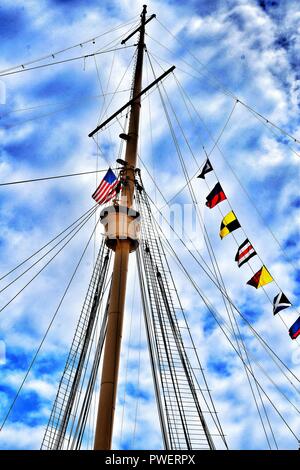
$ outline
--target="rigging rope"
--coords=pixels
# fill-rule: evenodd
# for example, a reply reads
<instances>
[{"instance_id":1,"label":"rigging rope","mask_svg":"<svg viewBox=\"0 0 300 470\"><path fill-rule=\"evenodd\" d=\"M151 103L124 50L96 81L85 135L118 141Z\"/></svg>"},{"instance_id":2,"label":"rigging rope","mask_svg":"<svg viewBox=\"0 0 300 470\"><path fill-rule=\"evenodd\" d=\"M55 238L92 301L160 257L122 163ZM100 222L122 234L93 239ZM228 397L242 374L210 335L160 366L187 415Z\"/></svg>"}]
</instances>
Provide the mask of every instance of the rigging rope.
<instances>
[{"instance_id":1,"label":"rigging rope","mask_svg":"<svg viewBox=\"0 0 300 470\"><path fill-rule=\"evenodd\" d=\"M194 191L192 187L189 183L189 179L187 169L181 153L179 145L168 111L164 102L162 94L159 90L162 103L170 129L183 172L188 185L191 198L199 220L210 259L216 280L220 287L222 287L228 297L228 294L225 285L210 239L201 214L198 210L198 208ZM254 376L253 372L245 344L240 334L238 324L236 323L234 313L231 304L227 307L226 297L222 296L223 300L235 339L237 346L241 355L240 341L244 350L251 370ZM270 442L265 427L264 423L257 401L246 367L245 371L257 410L266 438L269 448L271 449ZM194 154L181 125L163 84L162 87L168 100L169 104L178 124L185 141L197 166L198 164ZM258 387L257 389L263 409L268 421L269 422L264 404L260 395ZM238 337L231 319L232 314L239 336ZM155 76L153 67L150 60L150 64L154 75ZM274 439L276 447L277 447L276 440ZM272 436L274 434L271 427Z\"/></svg>"},{"instance_id":2,"label":"rigging rope","mask_svg":"<svg viewBox=\"0 0 300 470\"><path fill-rule=\"evenodd\" d=\"M112 59L108 77L106 86L105 91L106 93L108 90L109 86L115 61L115 51L112 58ZM99 112L99 116L97 121L97 125L99 125L100 121L105 115L105 109L104 111L105 101L107 100L103 100L103 103L101 108ZM95 61L98 79L99 81L101 90L103 90L102 83L100 77L96 60ZM119 90L115 90L115 93L113 93L112 100L116 94L116 92ZM106 112L108 108L107 106L106 110ZM103 117L102 114L102 113L104 113Z\"/></svg>"},{"instance_id":3,"label":"rigging rope","mask_svg":"<svg viewBox=\"0 0 300 470\"><path fill-rule=\"evenodd\" d=\"M185 274L192 283L194 287L204 301L207 306L213 315L228 340L242 361L244 361L243 357L240 356L234 345L222 327L222 323L226 325L226 321L225 323L221 316L221 322L217 315L216 317L214 308L210 304L195 282L191 277L188 272L184 267L182 263L180 262ZM288 428L293 435L298 440L296 435L280 412L254 376L251 374L251 370L248 367L246 363L244 367L247 367L249 373L250 373L260 389L264 394L272 406ZM178 256L166 238L166 243L170 246L174 254L176 259L179 259ZM160 226L154 218L155 223L158 227L164 239L164 235ZM230 334L232 334L231 329L227 326L226 326ZM149 195L148 196L152 203L154 202ZM180 240L184 243L181 238L177 235ZM251 327L252 331L254 329Z\"/></svg>"},{"instance_id":4,"label":"rigging rope","mask_svg":"<svg viewBox=\"0 0 300 470\"><path fill-rule=\"evenodd\" d=\"M5 274L0 277L0 281L7 277L10 274L20 267L35 256L36 255L58 238L80 220L82 219L96 207L96 204L93 206L87 211L83 214L57 235L44 245L35 252Z\"/></svg>"},{"instance_id":5,"label":"rigging rope","mask_svg":"<svg viewBox=\"0 0 300 470\"><path fill-rule=\"evenodd\" d=\"M171 249L171 251L178 262L178 264L182 269L186 276L190 281L197 292L205 304L224 334L226 338L229 342L234 350L245 366L248 370L249 374L251 375L258 386L270 403L271 405L282 420L288 429L299 443L299 438L292 429L278 409L269 396L252 373L248 366L245 362L242 356L240 356L239 352L236 348L233 342L232 342L222 326L222 322L226 324L223 319L219 320L217 313L213 307L195 282L179 259L179 258L174 249L172 248L167 239L165 241ZM228 331L230 336L231 331L230 327L227 326Z\"/></svg>"},{"instance_id":6,"label":"rigging rope","mask_svg":"<svg viewBox=\"0 0 300 470\"><path fill-rule=\"evenodd\" d=\"M15 282L18 280L41 261L58 246L67 238L79 227L83 226L95 213L96 215L97 208L94 208L89 214L70 230L70 232L68 233L51 248L25 270L16 277L5 286L4 287L0 289L0 294L4 291L9 287Z\"/></svg>"},{"instance_id":7,"label":"rigging rope","mask_svg":"<svg viewBox=\"0 0 300 470\"><path fill-rule=\"evenodd\" d=\"M273 302L264 287L263 286L263 291L271 305L273 306ZM286 328L287 330L289 329L281 314L279 314L279 317ZM253 275L255 274L255 271L252 266L251 262L249 262L248 265ZM283 291L282 290L275 278L272 276L275 283L280 291L281 292ZM233 238L237 246L239 248L239 244L236 238L234 233L232 233ZM217 145L218 147L218 139L214 144L213 148L211 149L210 154L211 154L213 150ZM224 215L223 212L219 206L218 205L218 209L223 219ZM176 118L178 123L178 119L177 117L174 109L169 100L170 106L171 106ZM242 224L241 228L246 238L248 238ZM233 208L228 198L227 199L228 203L231 209L232 210L234 209ZM263 261L258 253L257 252L258 257L263 265L264 265ZM215 170L214 171L214 172L218 181L219 181L219 179ZM193 124L194 124L194 122L189 112L189 115ZM195 160L195 158L189 145L188 146ZM206 180L205 181L207 186L209 190L210 190L209 186ZM188 110L185 100L183 100L186 107ZM182 127L181 126L181 130L184 134ZM176 79L177 84L180 83ZM165 91L165 92L168 97L166 90ZM230 115L231 117L232 113L232 111ZM234 106L233 111L235 107L236 106ZM185 139L187 141L186 136ZM298 311L298 315L300 315ZM206 156L209 157L209 155Z\"/></svg>"},{"instance_id":8,"label":"rigging rope","mask_svg":"<svg viewBox=\"0 0 300 470\"><path fill-rule=\"evenodd\" d=\"M102 114L103 112L103 117L107 115L108 110L109 106L105 108L106 100L107 99L104 99L98 116L97 125L99 125L100 121L102 118ZM111 64L106 86L106 91L108 90L112 74L113 67L115 62L115 57L116 53L114 51L112 59ZM113 141L110 128L109 130L108 128L108 133L110 141L111 146L113 147ZM118 91L119 86L116 90L115 88L116 93L113 93L112 97L111 98L111 102L112 102ZM100 82L100 76L98 72L98 68L96 67L99 80ZM100 86L102 89L102 82ZM99 143L98 139L97 140Z\"/></svg>"},{"instance_id":9,"label":"rigging rope","mask_svg":"<svg viewBox=\"0 0 300 470\"><path fill-rule=\"evenodd\" d=\"M103 100L101 108L102 110L105 104L106 96L104 92L100 75L99 71L96 57L94 57L95 68L97 77L101 91L103 96ZM95 168L96 172L98 170L99 160L99 148L97 144L96 149L96 157ZM93 254L94 263L95 265L96 257L96 242L97 234L95 230L94 239L94 256ZM95 191L98 187L98 175L99 174L95 173ZM95 215L95 224L96 222L96 213ZM98 134L97 136L97 142L98 140Z\"/></svg>"},{"instance_id":10,"label":"rigging rope","mask_svg":"<svg viewBox=\"0 0 300 470\"><path fill-rule=\"evenodd\" d=\"M205 375L204 370L200 361L198 353L186 318L185 312L182 306L182 304L178 293L176 289L176 295L179 307L185 323L195 356L197 364L202 376L209 398L210 402L212 406L212 410L210 411L210 406L199 384L196 376L194 370L193 371L194 378L197 384L208 410L209 409L213 420L225 445L226 448L228 448L219 418L211 395ZM166 256L164 256L165 261L169 271L170 277L174 286L175 284L173 276Z\"/></svg>"},{"instance_id":11,"label":"rigging rope","mask_svg":"<svg viewBox=\"0 0 300 470\"><path fill-rule=\"evenodd\" d=\"M198 174L205 161L203 161L191 178L189 178L188 182L185 183L183 187L172 196L168 201L165 198L165 204L159 209L161 210L168 205L180 194L181 194L188 185ZM221 130L219 135L218 136L217 141L219 141L225 130L229 122L234 110L236 106L236 104L235 104L227 119L226 120L224 125ZM153 54L148 51L149 56L153 56L155 54ZM208 155L208 156L211 154L212 150L211 150ZM152 177L149 173L149 175L152 180ZM161 67L159 63L158 65ZM156 186L155 187L157 190Z\"/></svg>"},{"instance_id":12,"label":"rigging rope","mask_svg":"<svg viewBox=\"0 0 300 470\"><path fill-rule=\"evenodd\" d=\"M194 355L192 363L198 365L199 366L198 370L200 371L203 378L206 390L203 390L199 383L199 378L196 376L194 368L190 368L188 365L189 361L184 359L188 357L182 348L184 348L181 337L181 334L177 335L176 330L176 326L174 331L173 328L175 325L172 320L171 323L172 331L176 333L175 334L175 341L177 338L177 346L179 346L179 351L181 351L181 359L183 360L183 364L185 364L190 371L186 370L188 380L191 387L191 392L193 395L193 389L195 392L195 384L197 385L197 389L201 394L206 406L209 413L227 449L227 446L221 424L220 424L209 389L204 373L203 368L201 365L198 354L197 352L192 338L188 326L179 296L175 286L174 280L165 254L161 248L164 261L161 260L160 263L165 263L165 265L162 269L163 276L168 286L167 273L170 277L170 281L173 286L170 290L174 290L178 303L179 309L175 308L177 313L181 311L185 322L190 339L192 347L187 348L193 350ZM152 226L153 222L151 221L152 217L148 220L146 215L148 213L148 217L152 212L148 201L146 197L142 195L144 191L142 190L139 196L139 189L136 195L138 203L139 211L143 208L143 213L141 212L144 222L146 226ZM153 252L153 256L157 256L160 252L159 233L154 232L154 229L151 230L156 234L154 238L150 236L150 232L149 234L147 244L153 239L153 242L151 244ZM144 252L145 251L141 250L142 254L142 259L144 260L145 266L149 265L149 260L145 257ZM145 203L148 208L148 211L145 215L145 211L141 203L144 198ZM170 292L168 296L163 295L164 301L164 306L168 305L168 301L167 297L170 298ZM143 299L143 307L146 313L147 309L147 300ZM160 282L159 282L161 293L163 293L164 289ZM210 404L205 395L205 391L208 393ZM192 379L191 375L193 376L195 381L194 385L192 385ZM143 184L140 178L140 182L137 180L143 189ZM171 300L172 306L175 299L171 295L172 301ZM178 333L181 328L185 328L178 325L177 324L177 328L179 328ZM151 271L156 268L152 266ZM165 329L168 331L168 327L166 325ZM151 258L151 264L153 264L152 257ZM204 428L206 426L203 419ZM171 316L171 310L167 309L170 313ZM201 415L201 410L199 408L198 413L199 411ZM156 339L157 334L154 332ZM154 281L154 288L156 284ZM155 239L158 242L154 242ZM144 290L142 287L142 293ZM158 294L158 300L159 298L159 292ZM174 321L176 317L176 313L174 319ZM168 390L165 392L169 393ZM143 283L140 284L143 286Z\"/></svg>"},{"instance_id":13,"label":"rigging rope","mask_svg":"<svg viewBox=\"0 0 300 470\"><path fill-rule=\"evenodd\" d=\"M8 124L3 126L7 130L20 126L21 126L29 122L31 122L51 116L63 111L68 108L69 108L74 105L73 104L73 103L67 105L54 110L44 114L42 114L21 120L13 124ZM77 101L77 102L82 103L84 102L84 98L82 99ZM95 97L100 97L104 95L99 95ZM0 116L0 120L2 119Z\"/></svg>"},{"instance_id":14,"label":"rigging rope","mask_svg":"<svg viewBox=\"0 0 300 470\"><path fill-rule=\"evenodd\" d=\"M88 435L87 440L91 440L90 447L92 451L94 440L93 430L95 430L95 422L91 426L91 418L95 418L91 411L97 412L96 401L96 395L95 391L96 383L99 378L99 374L96 374L99 364L103 343L105 336L106 317L107 309L103 310L103 298L108 288L110 288L112 276L110 276L104 288L99 304L98 320L95 323L95 328L92 336L86 364L78 398L77 399L76 409L73 413L73 423L69 435L67 448L72 450L81 448L83 438L87 423L87 416L89 420L88 427ZM93 342L95 342L94 349L94 360L92 366L84 400L85 403L80 403L80 399L83 393L84 383L88 368L88 362L92 353ZM81 406L81 410L72 441L71 440L71 435L75 425L75 421L80 404ZM89 448L89 442L87 442L87 448ZM82 420L82 414L84 410L84 415ZM100 317L101 319L101 327L100 324ZM92 409L94 404L94 411Z\"/></svg>"},{"instance_id":15,"label":"rigging rope","mask_svg":"<svg viewBox=\"0 0 300 470\"><path fill-rule=\"evenodd\" d=\"M141 357L141 343L142 327L141 318L142 320L141 310L139 307L139 323L138 350L139 348L138 357L138 370L137 383L136 392L137 396L135 409L134 420L133 432L132 439L132 448L134 448L136 435L137 421L139 403L140 395L140 387Z\"/></svg>"},{"instance_id":16,"label":"rigging rope","mask_svg":"<svg viewBox=\"0 0 300 470\"><path fill-rule=\"evenodd\" d=\"M124 419L124 415L126 399L127 386L128 370L130 352L131 348L132 332L132 326L133 314L135 298L136 291L134 291L134 295L132 295L131 304L129 329L127 343L127 352L125 366L124 392L122 400L123 401L122 408L121 423L120 432L119 443L119 447L122 448L123 430ZM134 282L133 284L135 287L136 283L136 269L135 271L134 278Z\"/></svg>"},{"instance_id":17,"label":"rigging rope","mask_svg":"<svg viewBox=\"0 0 300 470\"><path fill-rule=\"evenodd\" d=\"M289 372L294 378L298 383L300 380L280 358L276 353L268 344L259 334L247 319L242 313L231 299L222 289L219 284L215 281L213 272L212 272L203 258L201 254L195 246L192 240L189 237L188 240L193 246L195 250L207 268L207 271L199 260L184 241L180 235L176 231L172 226L167 219L156 205L150 195L148 194L148 198L155 207L157 212L159 213L162 218L168 225L172 231L177 237L180 242L192 257L206 275L213 283L223 294L243 320L248 327L252 333L258 340L275 364L280 370L285 377L298 394L300 393L293 383L285 374L281 367L281 366ZM160 232L163 234L162 230L159 223L154 219L155 223L160 228ZM278 364L275 358L276 358L279 362ZM186 235L184 231L183 235ZM273 358L272 353L274 356Z\"/></svg>"},{"instance_id":18,"label":"rigging rope","mask_svg":"<svg viewBox=\"0 0 300 470\"><path fill-rule=\"evenodd\" d=\"M112 96L108 104L104 110L102 108L101 112L102 112L101 116L102 118L106 116L114 98L125 77L128 72L136 54L136 50L131 58L130 62L129 63L121 77L114 94ZM97 137L96 141L95 136L91 136L94 141L98 149L104 158L105 158L104 153L102 150ZM105 128L106 130L107 128L110 134L110 130L110 125ZM109 134L111 142L112 142L112 140L111 135ZM108 81L107 86L108 88L109 83ZM111 125L115 123L113 122L112 121ZM99 121L100 119L100 114L99 116Z\"/></svg>"},{"instance_id":19,"label":"rigging rope","mask_svg":"<svg viewBox=\"0 0 300 470\"><path fill-rule=\"evenodd\" d=\"M252 107L236 96L229 90L225 88L218 78L215 77L213 73L209 70L207 66L200 61L195 54L186 47L183 44L173 33L156 18L157 22L162 26L162 28L170 34L202 67L206 69L209 75L212 76L218 85L218 88L222 90L224 94L229 95L235 100L237 100L241 104L247 109L252 111L257 117L261 118L268 124L269 124L278 130L284 135L290 139L295 143L300 144L300 140L283 129L274 123L257 111ZM194 70L199 73L199 71L188 63L189 62L183 61L187 64ZM169 50L168 48L162 44L159 44L163 47ZM299 154L296 155L300 156Z\"/></svg>"},{"instance_id":20,"label":"rigging rope","mask_svg":"<svg viewBox=\"0 0 300 470\"><path fill-rule=\"evenodd\" d=\"M272 299L268 294L264 286L262 286L262 289L264 293L272 307L273 307L273 303ZM252 274L253 275L254 275L256 271L253 267L251 261L250 262L249 260L247 264ZM283 292L283 290L279 285L274 276L273 274L272 276L273 280L280 292ZM278 313L278 315L287 330L289 330L289 328L285 321L280 313ZM256 249L256 254L262 265L266 265L265 264L262 259L257 250ZM231 234L234 240L237 247L240 245L234 233ZM241 225L241 229L245 236L248 240L248 236L243 227L243 225ZM232 212L233 208L229 199L227 197L227 202ZM218 205L218 209L223 219L224 213L220 207ZM209 191L211 190L211 189L206 180L205 181L206 185ZM218 181L219 181L217 174L215 170L213 170L215 174ZM295 309L298 314L300 317L300 313L297 311L296 307ZM296 341L299 345L297 338Z\"/></svg>"},{"instance_id":21,"label":"rigging rope","mask_svg":"<svg viewBox=\"0 0 300 470\"><path fill-rule=\"evenodd\" d=\"M107 31L99 35L87 40L81 42L58 51L50 53L47 55L31 61L11 67L0 71L0 74L14 70L14 69L22 67L23 68L27 66L52 57L72 49L74 48L81 47L84 45L94 41L97 39L117 30L136 22L136 17L132 18L129 22L122 24ZM127 32L122 35L127 34Z\"/></svg>"},{"instance_id":22,"label":"rigging rope","mask_svg":"<svg viewBox=\"0 0 300 470\"><path fill-rule=\"evenodd\" d=\"M103 118L107 113L117 92L130 68L133 61L137 53L135 50L128 65L122 75L119 81L115 91L111 99L103 112L101 117ZM109 83L110 82L108 82L107 87Z\"/></svg>"},{"instance_id":23,"label":"rigging rope","mask_svg":"<svg viewBox=\"0 0 300 470\"><path fill-rule=\"evenodd\" d=\"M113 120L105 126L105 127L101 129L101 132L113 126L117 122L121 127L124 132L126 131L120 123L120 118L128 115L128 111L127 109L123 111L118 115L118 120L116 117L116 121L114 120ZM148 91L146 95L141 97L141 103L143 103L143 101L147 99L147 94L149 94L149 95L155 92L156 88L154 86L152 89ZM168 78L166 77L164 77L161 81L161 83ZM93 140L94 140L96 145L98 145L94 137L95 136L92 136ZM103 154L102 150L100 148L100 152Z\"/></svg>"},{"instance_id":24,"label":"rigging rope","mask_svg":"<svg viewBox=\"0 0 300 470\"><path fill-rule=\"evenodd\" d=\"M270 121L270 120L261 116L253 110L247 108L249 112L271 132L278 139L279 134L276 134L275 129L279 131L282 136L283 133L286 137L286 132L278 126ZM279 140L280 144L288 146L291 151L298 157L300 157L300 154L291 146L289 142ZM199 81L199 78L183 69L178 67L176 67L178 71L180 71L195 79ZM172 63L157 55L152 53L151 56L160 60L168 64ZM234 99L241 104L244 105L246 104L243 101L234 96L231 96L224 92L224 94ZM299 141L294 137L288 134L287 134L295 143L299 144ZM166 49L170 50L167 48L157 41L150 37L153 41L159 44ZM201 72L196 69L194 70L201 75ZM183 59L178 59L181 60L186 63ZM189 63L188 65L193 68ZM268 124L273 127L269 127Z\"/></svg>"},{"instance_id":25,"label":"rigging rope","mask_svg":"<svg viewBox=\"0 0 300 470\"><path fill-rule=\"evenodd\" d=\"M153 200L148 196L154 206L155 206L156 210L165 221L189 253L209 278L216 286L220 291L220 286L215 283L214 278L214 274L211 270L192 240L188 238L188 240L191 244L208 270L208 273L193 253L184 242L179 235L174 229L170 223L166 218ZM237 307L233 303L227 294L227 300L232 304L234 308L245 322L252 332L256 337L268 354L273 353L277 359L281 362L280 358L276 354L260 336L247 320L243 316ZM284 372L271 355L270 357L275 363L278 368L298 394L300 393L299 391L285 374ZM144 163L141 159L141 162L154 183L154 184L158 185L153 179L151 174ZM282 363L285 368L294 375L288 368L287 364ZM164 199L164 196L161 192L159 187L157 186L157 189L161 194ZM295 375L294 377L298 382L299 380ZM188 235L184 232L182 232L184 236ZM266 348L266 347L270 349L270 353ZM279 391L280 393L284 395L280 389ZM268 376L269 380L272 381L272 379ZM296 406L291 403L294 408ZM300 411L296 408L295 408L298 412ZM260 365L258 366L262 369ZM267 375L265 371L263 372ZM256 363L258 365L257 360ZM289 399L285 396L289 400Z\"/></svg>"},{"instance_id":26,"label":"rigging rope","mask_svg":"<svg viewBox=\"0 0 300 470\"><path fill-rule=\"evenodd\" d=\"M81 229L89 220L93 215L93 211L88 217L77 229L73 234L57 252L49 259L46 263L29 281L5 304L0 308L0 313L18 297L39 275L56 257L69 243L77 234Z\"/></svg>"},{"instance_id":27,"label":"rigging rope","mask_svg":"<svg viewBox=\"0 0 300 470\"><path fill-rule=\"evenodd\" d=\"M22 112L30 111L38 109L44 107L58 106L64 103L68 103L63 107L56 111L59 111L73 105L75 103L82 102L86 102L86 100L90 99L101 98L105 98L115 93L113 92L109 92L98 95L86 95L76 99L68 100L62 100L62 102L52 103L43 103L22 108L12 109L8 111L0 116L0 121L11 114ZM126 89L122 90L119 90L118 93L122 93L130 91L130 89Z\"/></svg>"},{"instance_id":28,"label":"rigging rope","mask_svg":"<svg viewBox=\"0 0 300 470\"><path fill-rule=\"evenodd\" d=\"M79 56L65 59L63 60L45 64L40 65L24 69L9 72L1 74L0 73L0 77L2 77L16 74L34 70L43 68L51 66L65 63L75 61L81 59L86 59L90 57L95 57L95 56L115 51L130 48L135 46L130 45L128 46L124 46L116 48L93 53Z\"/></svg>"},{"instance_id":29,"label":"rigging rope","mask_svg":"<svg viewBox=\"0 0 300 470\"><path fill-rule=\"evenodd\" d=\"M223 152L204 121L199 112L195 107L192 101L189 97L180 83L176 76L176 81L187 99L190 105L193 109L196 115L202 123L206 129L213 143L214 148L216 147L224 161L231 171L231 172L246 195L251 204L254 208L259 217L270 233L272 237L276 243L279 247L282 253L290 265L297 269L296 265L290 260L287 254L276 236L273 231L265 221L260 211L254 201L245 187L229 162L225 157ZM212 152L212 148L208 155L209 157Z\"/></svg>"},{"instance_id":30,"label":"rigging rope","mask_svg":"<svg viewBox=\"0 0 300 470\"><path fill-rule=\"evenodd\" d=\"M48 326L38 347L32 359L25 375L12 401L4 418L1 423L0 428L1 432L17 400L22 389L33 366L41 349L50 330L56 317L65 298L74 279L80 265L84 257L94 233L95 230L100 220L99 218L92 232L77 263L69 281L65 289L61 298Z\"/></svg>"},{"instance_id":31,"label":"rigging rope","mask_svg":"<svg viewBox=\"0 0 300 470\"><path fill-rule=\"evenodd\" d=\"M160 377L156 368L155 363L155 358L154 351L155 349L153 336L151 333L151 327L149 317L150 319L148 304L146 300L147 295L145 282L142 271L143 271L141 257L139 249L136 252L137 258L136 256L137 262L138 274L141 291L141 298L143 309L144 319L146 332L148 343L151 347L149 348L149 352L153 382L160 424L164 446L165 449L169 450L170 448L169 435L170 437L170 425L168 420L166 421L166 417L163 411L163 405L162 398L159 391L160 383ZM164 404L166 404L166 399L164 395Z\"/></svg>"},{"instance_id":32,"label":"rigging rope","mask_svg":"<svg viewBox=\"0 0 300 470\"><path fill-rule=\"evenodd\" d=\"M101 319L101 326L99 334L97 336L97 327L100 322L100 311L104 297L108 288L110 288L111 282L111 275L105 285L100 298L95 320L93 331L89 343L88 350L84 366L83 367L83 374L81 378L81 385L77 393L76 399L74 402L69 422L72 421L67 440L67 449L74 449L74 446L78 446L80 440L80 445L84 434L91 404L92 395L95 384L93 375L95 374L99 365L97 355L99 351L97 352L99 341L105 337L101 335L105 330L107 317L106 319L105 311ZM86 388L88 392L85 390L86 395L84 400L87 402L86 408L84 411L85 406L81 400L84 389L84 385L88 370L89 361L91 356L94 339L95 341L96 345L94 352L94 358L92 368L95 366L94 370L90 371L90 376L88 380L88 385ZM78 415L79 406L81 409L76 425L76 419ZM104 282L107 278L108 268L106 271ZM72 437L73 429L74 431L73 439ZM83 418L81 417L84 410ZM78 436L81 437L78 441ZM90 385L92 380L92 386ZM77 437L77 443L75 443Z\"/></svg>"},{"instance_id":33,"label":"rigging rope","mask_svg":"<svg viewBox=\"0 0 300 470\"><path fill-rule=\"evenodd\" d=\"M269 296L264 288L263 289L263 290L268 299L271 304L272 306L273 304L272 300ZM285 326L288 331L288 327L281 315L278 315ZM195 158L191 148L185 136L185 140L194 158L195 161ZM217 140L214 144L214 145L210 152L211 153L216 146L217 146L220 151ZM180 125L178 119L174 110L171 104L170 105L174 113L178 123ZM275 283L281 292L282 290L278 284L274 278ZM191 180L192 179L188 179L188 174L186 177L187 181L187 185L186 183L187 186ZM234 239L237 244L238 247L239 245L233 233L233 235ZM253 270L251 265L249 265L250 269L251 269L253 274L254 274L254 270ZM183 132L183 130L181 126L180 127L182 132ZM244 232L247 238L247 236L245 232L244 230ZM178 83L179 83L177 79L176 81ZM165 89L164 89L166 94L167 94ZM195 109L194 105L193 108ZM231 112L230 117L232 114ZM219 210L220 212L220 207Z\"/></svg>"},{"instance_id":34,"label":"rigging rope","mask_svg":"<svg viewBox=\"0 0 300 470\"><path fill-rule=\"evenodd\" d=\"M40 181L41 181L64 178L68 177L79 176L98 173L107 172L107 169L102 169L98 170L94 170L90 171L82 172L67 174L51 176L46 177L34 178L25 180L21 180L8 182L0 183L0 187L2 186L6 186L18 184L28 183ZM118 170L121 168L112 168L112 170Z\"/></svg>"}]
</instances>

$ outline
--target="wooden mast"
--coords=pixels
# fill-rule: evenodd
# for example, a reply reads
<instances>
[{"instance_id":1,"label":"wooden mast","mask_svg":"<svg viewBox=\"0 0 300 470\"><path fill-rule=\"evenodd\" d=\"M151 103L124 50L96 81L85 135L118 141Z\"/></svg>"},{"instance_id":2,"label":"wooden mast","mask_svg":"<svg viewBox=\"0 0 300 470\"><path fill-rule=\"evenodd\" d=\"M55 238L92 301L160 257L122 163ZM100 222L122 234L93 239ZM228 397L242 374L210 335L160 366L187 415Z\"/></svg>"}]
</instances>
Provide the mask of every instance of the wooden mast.
<instances>
[{"instance_id":1,"label":"wooden mast","mask_svg":"<svg viewBox=\"0 0 300 470\"><path fill-rule=\"evenodd\" d=\"M124 308L129 255L137 246L130 237L120 236L120 226L125 223L127 229L136 216L129 217L129 212L134 213L132 207L134 191L134 183L136 162L141 101L140 96L142 84L142 77L146 15L147 8L144 4L141 16L140 35L137 50L137 56L134 79L133 96L138 96L131 105L128 132L126 139L126 147L124 173L126 184L122 190L119 207L117 211L112 207L105 212L106 218L106 230L111 223L115 228L115 239L112 244L108 238L107 243L115 252L110 298L109 299L108 319L104 353L98 411L94 446L94 450L111 450L114 417L116 398L121 344Z\"/></svg>"}]
</instances>

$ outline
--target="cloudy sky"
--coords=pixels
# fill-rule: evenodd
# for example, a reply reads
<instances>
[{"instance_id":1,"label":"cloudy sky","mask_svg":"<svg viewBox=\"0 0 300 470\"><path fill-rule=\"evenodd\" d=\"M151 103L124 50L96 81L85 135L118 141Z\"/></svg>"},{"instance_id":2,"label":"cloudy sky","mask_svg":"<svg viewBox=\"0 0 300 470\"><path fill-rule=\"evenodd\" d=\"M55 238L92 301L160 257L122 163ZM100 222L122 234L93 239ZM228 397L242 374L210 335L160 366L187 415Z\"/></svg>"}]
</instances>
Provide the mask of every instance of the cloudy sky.
<instances>
[{"instance_id":1,"label":"cloudy sky","mask_svg":"<svg viewBox=\"0 0 300 470\"><path fill-rule=\"evenodd\" d=\"M242 101L288 133L299 138L299 45L300 10L297 0L258 1L254 0L188 0L184 2L148 1L148 12L158 15L147 27L146 45L156 76L174 64L177 71L164 81L163 94L189 177L193 176L205 159L204 146L216 171L204 181L193 178L193 185L199 210L203 216L228 292L246 318L292 371L299 376L299 344L289 338L287 329L298 317L300 284L299 247L299 166L300 146L236 100ZM118 136L124 123L125 115L97 137L97 143L87 136L101 119L118 109L128 98L131 85L135 38L128 42L128 48L30 71L25 69L118 47L123 36L137 24L143 2L132 1L2 0L0 8L1 30L0 87L0 181L4 182L108 168L122 152ZM1 234L0 373L0 420L4 418L61 298L95 224L93 216L68 245L21 294L13 298L53 255L56 250L4 290L33 260L8 276L2 277L92 207L91 195L97 183L95 175L0 187ZM233 449L267 449L268 445L241 362L194 289L186 280L174 261L170 260L178 290L189 320L229 447ZM101 233L97 231L15 405L0 434L0 449L39 449L88 283ZM137 282L133 258L130 264L128 300L126 307L114 446L118 448L162 448L139 297L132 288ZM140 162L147 191L159 208L166 203L159 191L169 200L185 186L185 179L159 96L156 89L142 101ZM282 421L264 394L263 401L279 448L298 448L295 436L300 436L298 381L290 375L294 388L255 339L243 321L239 319L257 378L287 424ZM172 244L193 278L227 323L222 299L211 282L178 240L171 239ZM176 227L187 232L209 263L199 226L190 227L188 217L191 205L190 193L185 189L172 201ZM250 265L238 269L234 260L237 244L244 242L246 233L261 257L254 257ZM218 234L221 219L233 206L243 228L221 241ZM212 210L204 209L205 196L216 182L217 175L229 199ZM257 291L245 283L260 267L264 262L276 281ZM294 306L274 318L270 302L282 289ZM144 69L144 85L154 80L148 57ZM267 433L272 448L277 447L267 426ZM194 255L194 247L181 231ZM156 188L144 167L156 180ZM45 56L43 61L29 63Z\"/></svg>"}]
</instances>

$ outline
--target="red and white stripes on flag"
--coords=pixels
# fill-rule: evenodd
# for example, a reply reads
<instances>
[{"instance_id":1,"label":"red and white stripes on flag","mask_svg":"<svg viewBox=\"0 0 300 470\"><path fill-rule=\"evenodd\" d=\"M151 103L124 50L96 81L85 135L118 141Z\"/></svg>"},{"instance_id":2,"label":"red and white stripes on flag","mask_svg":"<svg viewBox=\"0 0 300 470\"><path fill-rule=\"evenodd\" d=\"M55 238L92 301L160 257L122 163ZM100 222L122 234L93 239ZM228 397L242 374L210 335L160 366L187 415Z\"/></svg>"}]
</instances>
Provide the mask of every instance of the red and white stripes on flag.
<instances>
[{"instance_id":1,"label":"red and white stripes on flag","mask_svg":"<svg viewBox=\"0 0 300 470\"><path fill-rule=\"evenodd\" d=\"M92 197L97 203L102 204L109 201L110 200L114 197L116 196L116 187L118 183L118 180L116 176L110 167L102 180L100 184L94 193L93 193Z\"/></svg>"},{"instance_id":2,"label":"red and white stripes on flag","mask_svg":"<svg viewBox=\"0 0 300 470\"><path fill-rule=\"evenodd\" d=\"M253 247L247 238L239 247L235 257L235 261L238 263L238 267L240 267L245 263L251 258L256 255L256 253Z\"/></svg>"}]
</instances>

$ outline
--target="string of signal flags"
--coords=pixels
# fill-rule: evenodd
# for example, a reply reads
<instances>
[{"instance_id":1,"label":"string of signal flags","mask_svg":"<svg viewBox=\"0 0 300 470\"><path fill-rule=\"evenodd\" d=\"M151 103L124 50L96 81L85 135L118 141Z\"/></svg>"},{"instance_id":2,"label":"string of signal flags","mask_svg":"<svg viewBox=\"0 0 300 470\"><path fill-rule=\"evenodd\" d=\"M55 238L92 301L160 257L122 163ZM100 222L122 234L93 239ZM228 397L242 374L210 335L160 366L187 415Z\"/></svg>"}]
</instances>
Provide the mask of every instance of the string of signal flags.
<instances>
[{"instance_id":1,"label":"string of signal flags","mask_svg":"<svg viewBox=\"0 0 300 470\"><path fill-rule=\"evenodd\" d=\"M235 260L239 268L246 263L257 254L251 242L246 238L244 242L239 246L235 256ZM220 231L219 233L221 240L229 234L242 227L241 226L233 210L232 210L221 220ZM254 274L252 278L247 281L247 284L257 289L275 281L265 265L261 265L263 266ZM218 181L210 192L206 198L206 206L211 209L213 208L223 201L227 199L226 195L219 181ZM292 306L286 295L281 291L273 298L273 314L275 315L281 311ZM289 329L289 334L292 339L296 339L300 334L300 316ZM198 177L199 178L204 180L207 174L213 171L213 167L208 157Z\"/></svg>"},{"instance_id":2,"label":"string of signal flags","mask_svg":"<svg viewBox=\"0 0 300 470\"><path fill-rule=\"evenodd\" d=\"M99 185L92 195L92 198L100 205L104 204L117 197L123 187L126 183L123 178L119 178L114 174L113 170L109 168ZM256 251L247 237L246 239L238 248L235 259L239 268L246 263L253 257L257 255ZM219 232L221 239L241 227L241 226L233 210L231 210L222 220ZM270 283L274 280L270 273L264 264L253 276L252 278L248 280L247 284L257 289ZM227 199L219 180L206 198L206 206L212 209L221 202ZM291 303L283 292L279 292L274 298L273 303L273 314L275 315L281 311L291 306ZM300 334L300 316L289 330L289 334L292 339L296 339ZM214 170L209 159L207 159L198 178L205 179L205 175Z\"/></svg>"}]
</instances>

